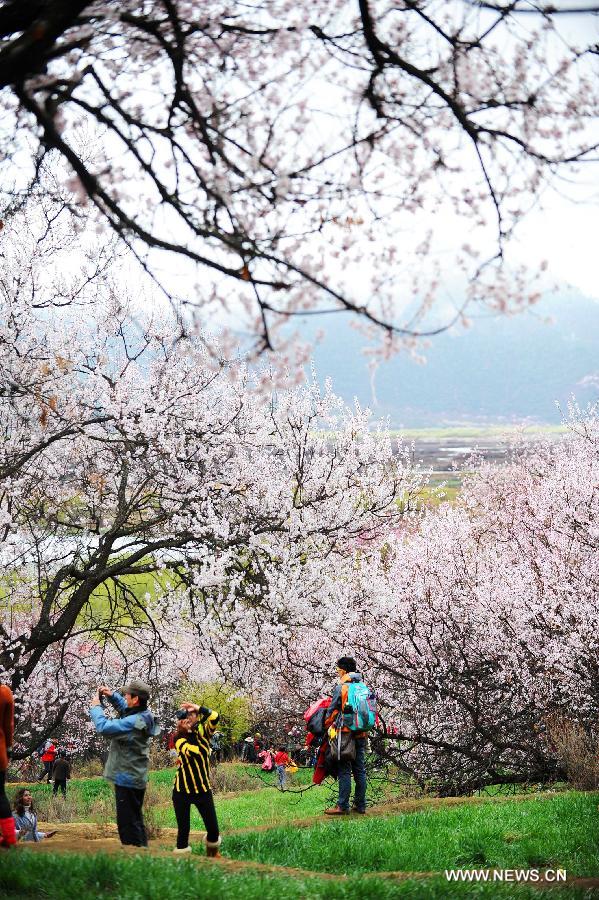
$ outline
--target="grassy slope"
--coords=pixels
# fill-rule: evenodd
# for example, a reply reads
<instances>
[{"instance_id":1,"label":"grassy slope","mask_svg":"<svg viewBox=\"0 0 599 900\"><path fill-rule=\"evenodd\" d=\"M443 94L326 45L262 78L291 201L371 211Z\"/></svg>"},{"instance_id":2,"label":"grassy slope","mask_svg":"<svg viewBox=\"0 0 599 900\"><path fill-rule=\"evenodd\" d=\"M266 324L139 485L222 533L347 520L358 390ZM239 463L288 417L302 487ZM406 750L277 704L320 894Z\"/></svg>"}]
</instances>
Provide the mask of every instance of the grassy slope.
<instances>
[{"instance_id":1,"label":"grassy slope","mask_svg":"<svg viewBox=\"0 0 599 900\"><path fill-rule=\"evenodd\" d=\"M258 775L259 770L254 767L239 767L247 770L255 779L255 785L259 790L237 791L234 796L215 796L220 827L224 831L255 826L282 824L296 819L319 815L332 800L331 785L329 784L301 792L300 788L309 786L312 774L312 769L300 769L290 782L291 790L282 792L275 788L276 775ZM171 801L171 795L174 770L164 770L159 773L153 773L152 783L156 786L162 784L166 794L166 805L160 807L157 813L157 820L162 826L175 827L176 823ZM196 811L192 809L192 828L202 829L201 819Z\"/></svg>"},{"instance_id":2,"label":"grassy slope","mask_svg":"<svg viewBox=\"0 0 599 900\"><path fill-rule=\"evenodd\" d=\"M330 823L320 823L309 829L279 828L263 832L232 835L227 839L225 853L233 857L320 871L354 874L375 871L442 871L448 867L565 868L571 876L599 876L599 820L596 795L569 794L501 804L490 802L477 806L440 809L384 818L344 819Z\"/></svg>"},{"instance_id":3,"label":"grassy slope","mask_svg":"<svg viewBox=\"0 0 599 900\"><path fill-rule=\"evenodd\" d=\"M224 855L318 872L347 873L349 878L325 879L237 870L208 864L204 859L180 860L124 855L35 853L29 847L1 855L0 896L60 899L101 897L128 900L175 900L192 896L224 900L296 900L307 898L382 900L398 896L414 898L540 896L534 889L515 885L451 884L439 876L422 880L391 881L362 874L397 870L440 873L450 867L566 867L569 877L599 875L598 796L570 792L502 803L490 801L475 806L443 807L416 813L315 822L311 827L277 827L267 831L225 835ZM310 791L302 797L265 789L216 797L222 830L305 817L321 812L326 792ZM101 801L112 811L111 788L99 779L89 778L71 783L71 797L83 809ZM165 796L170 791L172 771L152 772L153 790ZM591 897L594 893L573 887L560 888L559 897ZM42 798L48 788L35 785L33 792Z\"/></svg>"},{"instance_id":4,"label":"grassy slope","mask_svg":"<svg viewBox=\"0 0 599 900\"><path fill-rule=\"evenodd\" d=\"M328 778L322 786L311 787L312 769L300 769L289 783L291 790L281 793L275 786L277 776L261 773L257 767L235 763L220 766L216 777L223 793L216 792L215 796L219 821L223 832L258 826L275 826L320 815L336 798L336 782ZM100 777L75 778L70 782L66 808L62 806L61 796L51 804L51 785L35 784L30 787L41 818L56 821L103 822L114 821L112 786ZM146 803L147 807L151 805L153 821L159 826L176 827L171 797L175 768L150 771L150 784ZM402 798L401 786L388 785L379 797L380 801ZM192 829L202 829L202 823L198 813L192 808ZM16 787L8 786L9 797L16 792ZM377 791L377 786L373 783L373 790Z\"/></svg>"},{"instance_id":5,"label":"grassy slope","mask_svg":"<svg viewBox=\"0 0 599 900\"><path fill-rule=\"evenodd\" d=\"M439 900L448 897L498 897L539 898L539 893L531 889L517 888L512 885L482 885L477 887L449 884L443 878L396 883L372 878L353 878L342 881L229 871L216 865L195 865L187 860L169 860L144 857L118 857L99 854L92 856L73 855L28 854L27 865L23 865L23 852L17 851L4 855L0 869L0 896L8 896L15 900L61 900L107 898L122 900L184 900L197 897L203 900L318 900L386 900L399 897ZM591 896L581 891L560 889L555 897L581 898Z\"/></svg>"}]
</instances>

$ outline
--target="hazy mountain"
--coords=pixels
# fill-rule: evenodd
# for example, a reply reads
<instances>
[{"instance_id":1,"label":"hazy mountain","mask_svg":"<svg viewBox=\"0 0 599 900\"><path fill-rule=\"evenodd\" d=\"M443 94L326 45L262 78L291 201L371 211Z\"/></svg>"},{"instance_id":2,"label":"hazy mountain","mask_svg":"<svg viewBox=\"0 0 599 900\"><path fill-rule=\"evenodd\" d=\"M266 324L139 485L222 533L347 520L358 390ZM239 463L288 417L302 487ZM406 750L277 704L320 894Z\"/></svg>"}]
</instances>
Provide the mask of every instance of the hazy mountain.
<instances>
[{"instance_id":1,"label":"hazy mountain","mask_svg":"<svg viewBox=\"0 0 599 900\"><path fill-rule=\"evenodd\" d=\"M313 352L319 378L332 377L335 391L349 401L356 397L379 415L389 416L393 427L413 427L432 426L460 422L503 422L530 418L537 422L556 423L561 420L556 401L564 407L573 393L582 404L598 397L599 389L579 384L586 375L599 372L599 303L576 295L545 299L534 312L512 317L483 318L474 321L472 328L452 331L433 338L426 364L420 365L403 355L381 364L374 378L376 403L373 396L367 361L361 353L364 341L343 316L329 317L325 322L327 332L324 340ZM300 323L300 333L308 339L322 323L312 320ZM541 320L543 316L552 316L552 325Z\"/></svg>"}]
</instances>

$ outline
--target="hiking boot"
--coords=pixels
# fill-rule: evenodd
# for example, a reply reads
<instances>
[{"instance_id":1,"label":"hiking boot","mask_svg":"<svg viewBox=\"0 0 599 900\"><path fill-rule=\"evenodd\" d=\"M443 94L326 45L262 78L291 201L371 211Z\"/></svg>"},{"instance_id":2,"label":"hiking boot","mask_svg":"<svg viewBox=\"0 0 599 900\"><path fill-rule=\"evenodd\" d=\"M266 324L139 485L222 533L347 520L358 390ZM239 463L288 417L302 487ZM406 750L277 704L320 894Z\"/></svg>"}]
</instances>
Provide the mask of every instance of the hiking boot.
<instances>
[{"instance_id":1,"label":"hiking boot","mask_svg":"<svg viewBox=\"0 0 599 900\"><path fill-rule=\"evenodd\" d=\"M349 815L349 810L342 809L338 806L334 806L324 811L324 814L333 816L340 815Z\"/></svg>"},{"instance_id":2,"label":"hiking boot","mask_svg":"<svg viewBox=\"0 0 599 900\"><path fill-rule=\"evenodd\" d=\"M206 838L206 856L209 858L220 858L219 848L221 844L221 840L220 836L216 842L209 842Z\"/></svg>"}]
</instances>

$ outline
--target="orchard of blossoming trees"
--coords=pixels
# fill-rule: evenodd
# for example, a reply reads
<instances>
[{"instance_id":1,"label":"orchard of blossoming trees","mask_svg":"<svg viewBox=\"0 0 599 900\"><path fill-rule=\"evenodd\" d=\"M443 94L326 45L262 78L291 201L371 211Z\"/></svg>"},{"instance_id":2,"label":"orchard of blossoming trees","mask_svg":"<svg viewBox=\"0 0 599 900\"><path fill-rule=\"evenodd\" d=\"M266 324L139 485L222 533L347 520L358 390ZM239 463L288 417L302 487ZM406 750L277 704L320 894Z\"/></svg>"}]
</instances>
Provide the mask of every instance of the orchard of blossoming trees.
<instances>
[{"instance_id":1,"label":"orchard of blossoming trees","mask_svg":"<svg viewBox=\"0 0 599 900\"><path fill-rule=\"evenodd\" d=\"M349 648L357 654L380 696L382 715L400 724L399 734L382 752L420 780L449 793L504 779L525 780L556 774L556 762L543 728L550 714L569 714L592 729L599 713L598 570L599 423L595 414L572 411L568 438L530 450L517 446L507 467L481 467L466 484L458 503L424 513L417 501L424 477L362 411L347 412L332 394L310 385L269 394L255 389L255 377L236 364L217 370L194 341L174 340L166 323L147 320L142 330L129 325L96 248L85 271L68 280L60 274L65 237L54 224L49 246L38 217L16 216L3 237L2 315L3 437L0 460L2 533L3 602L0 623L0 661L21 702L19 754L24 755L63 720L84 747L88 738L79 713L92 684L123 677L126 667L147 671L167 704L185 673L224 677L242 687L264 706L275 702L293 715L329 681L332 658ZM89 303L103 315L88 319Z\"/></svg>"},{"instance_id":2,"label":"orchard of blossoming trees","mask_svg":"<svg viewBox=\"0 0 599 900\"><path fill-rule=\"evenodd\" d=\"M387 350L447 326L452 317L428 314L449 269L461 282L457 317L475 303L499 312L528 305L539 297L533 275L518 273L510 255L510 240L522 216L549 184L597 155L592 129L598 111L597 58L591 29L567 30L561 12L593 10L588 4L462 0L250 0L120 0L4 0L0 5L0 83L4 130L0 151L3 174L15 207L47 171L64 163L62 182L71 188L73 205L88 203L87 212L117 234L169 296L197 308L202 322L230 307L232 297L257 350L285 344L276 328L296 314L319 309L353 311L364 324L385 337ZM165 255L177 255L186 286L165 274ZM460 242L449 248L434 227L440 215ZM446 266L440 279L439 250Z\"/></svg>"},{"instance_id":3,"label":"orchard of blossoming trees","mask_svg":"<svg viewBox=\"0 0 599 900\"><path fill-rule=\"evenodd\" d=\"M558 444L543 444L531 451L516 447L507 467L482 466L468 481L458 504L447 504L419 519L416 526L403 525L380 546L362 547L345 561L343 602L330 590L323 591L314 611L305 597L285 593L284 605L272 607L275 619L285 608L288 625L267 639L239 609L234 620L236 643L243 634L246 648L256 648L240 672L232 647L228 655L232 671L251 683L268 671L272 693L285 692L291 707L298 698L306 702L328 678L328 646L332 643L338 654L352 650L378 693L383 715L399 725L398 733L379 750L422 783L446 793L461 793L501 781L546 781L560 773L547 730L551 717L571 717L597 738L599 704L599 421L598 412L571 410L568 436Z\"/></svg>"}]
</instances>

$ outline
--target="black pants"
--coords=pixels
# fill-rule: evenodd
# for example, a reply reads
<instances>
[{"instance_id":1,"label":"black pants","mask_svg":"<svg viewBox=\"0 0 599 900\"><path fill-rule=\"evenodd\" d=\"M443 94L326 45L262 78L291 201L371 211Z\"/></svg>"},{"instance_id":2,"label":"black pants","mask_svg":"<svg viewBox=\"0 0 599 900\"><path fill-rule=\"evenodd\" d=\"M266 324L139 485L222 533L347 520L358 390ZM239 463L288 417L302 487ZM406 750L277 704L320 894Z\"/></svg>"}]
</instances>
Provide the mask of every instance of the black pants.
<instances>
[{"instance_id":1,"label":"black pants","mask_svg":"<svg viewBox=\"0 0 599 900\"><path fill-rule=\"evenodd\" d=\"M43 781L45 778L47 781L49 784L51 779L51 774L53 766L53 762L43 762L43 772L39 775L38 781Z\"/></svg>"},{"instance_id":2,"label":"black pants","mask_svg":"<svg viewBox=\"0 0 599 900\"><path fill-rule=\"evenodd\" d=\"M0 819L10 818L12 815L10 804L5 791L5 783L6 773L4 770L0 770Z\"/></svg>"},{"instance_id":3,"label":"black pants","mask_svg":"<svg viewBox=\"0 0 599 900\"><path fill-rule=\"evenodd\" d=\"M53 792L53 796L57 795L59 788L64 796L66 796L66 788L67 784L66 779L55 779L54 782Z\"/></svg>"},{"instance_id":4,"label":"black pants","mask_svg":"<svg viewBox=\"0 0 599 900\"><path fill-rule=\"evenodd\" d=\"M115 785L116 813L118 833L121 843L125 845L147 846L147 837L143 819L142 811L145 789L132 788Z\"/></svg>"},{"instance_id":5,"label":"black pants","mask_svg":"<svg viewBox=\"0 0 599 900\"><path fill-rule=\"evenodd\" d=\"M172 797L174 809L178 827L177 848L182 849L188 846L190 827L190 810L192 805L196 806L203 821L207 834L207 841L215 844L220 836L212 792L196 793L189 794L181 792L173 791Z\"/></svg>"}]
</instances>

